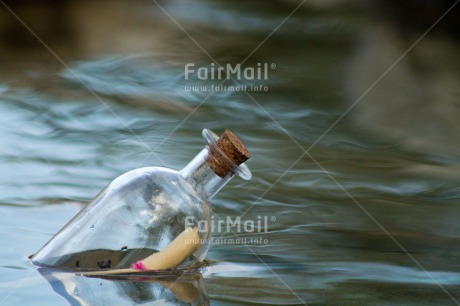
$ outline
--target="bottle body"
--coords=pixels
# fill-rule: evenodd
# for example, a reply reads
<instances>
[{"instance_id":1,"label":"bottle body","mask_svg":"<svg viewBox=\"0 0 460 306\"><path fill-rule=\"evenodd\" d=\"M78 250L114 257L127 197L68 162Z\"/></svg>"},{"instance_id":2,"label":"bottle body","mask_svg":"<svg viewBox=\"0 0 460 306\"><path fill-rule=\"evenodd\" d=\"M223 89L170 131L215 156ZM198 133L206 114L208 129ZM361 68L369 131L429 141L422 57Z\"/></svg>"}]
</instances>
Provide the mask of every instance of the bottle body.
<instances>
[{"instance_id":1,"label":"bottle body","mask_svg":"<svg viewBox=\"0 0 460 306\"><path fill-rule=\"evenodd\" d=\"M116 179L96 196L90 204L86 207L44 247L32 260L35 265L55 267L92 269L129 267L132 263L143 258L146 254L161 251L193 222L211 222L212 211L208 201L194 190L178 171L157 167L149 167L134 170L124 174ZM209 247L209 242L212 234L209 227L203 226L199 232L200 245L192 255L191 260L202 261ZM96 257L92 261L90 257Z\"/></svg>"}]
</instances>

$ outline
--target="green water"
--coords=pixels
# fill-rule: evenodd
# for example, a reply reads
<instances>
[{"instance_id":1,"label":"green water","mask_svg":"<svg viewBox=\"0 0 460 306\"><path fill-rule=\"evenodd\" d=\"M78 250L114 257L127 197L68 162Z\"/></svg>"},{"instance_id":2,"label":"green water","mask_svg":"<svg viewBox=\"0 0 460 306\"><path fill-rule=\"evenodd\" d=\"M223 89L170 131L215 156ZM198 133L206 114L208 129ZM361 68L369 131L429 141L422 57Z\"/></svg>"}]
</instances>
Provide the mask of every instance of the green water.
<instances>
[{"instance_id":1,"label":"green water","mask_svg":"<svg viewBox=\"0 0 460 306\"><path fill-rule=\"evenodd\" d=\"M27 260L112 179L134 168L153 165L181 168L205 145L200 133L204 127L221 133L226 127L242 137L253 157L246 163L254 174L250 183L236 178L214 198L213 209L219 218L243 216L243 220L257 220L258 216L268 216L268 232L259 233L219 233L216 237L262 239L267 242L250 245L215 243L207 256L211 266L203 269L204 287L199 290L215 305L455 305L460 301L460 222L460 173L459 38L443 23L418 43L404 58L397 60L418 39L445 7L432 8L428 22L408 26L395 7L371 5L367 2L308 1L284 22L297 5L296 1L158 1L187 34L153 2L103 1L82 4L77 1L62 1L60 7L17 3L12 7L59 58L58 60L5 9L0 10L0 235L0 305L68 305ZM212 62L207 53L223 65L244 62L244 67L256 67L258 63L276 64L269 68L267 80L241 80L239 84L268 86L267 92L210 92L186 90L186 86L217 86L217 80L184 79L184 66L189 63L210 68ZM121 290L111 296L113 302L139 304L146 299L126 300L126 291ZM145 285L132 278L132 288ZM277 31L264 40L281 23Z\"/></svg>"}]
</instances>

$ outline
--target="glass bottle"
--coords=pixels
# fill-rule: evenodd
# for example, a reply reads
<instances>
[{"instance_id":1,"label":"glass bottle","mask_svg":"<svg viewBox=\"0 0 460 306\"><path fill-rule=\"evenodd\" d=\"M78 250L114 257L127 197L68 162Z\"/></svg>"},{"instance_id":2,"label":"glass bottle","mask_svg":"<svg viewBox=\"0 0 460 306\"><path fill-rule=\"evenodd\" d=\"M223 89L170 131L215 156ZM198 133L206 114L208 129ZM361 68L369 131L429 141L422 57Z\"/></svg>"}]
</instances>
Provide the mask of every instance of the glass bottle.
<instances>
[{"instance_id":1,"label":"glass bottle","mask_svg":"<svg viewBox=\"0 0 460 306\"><path fill-rule=\"evenodd\" d=\"M177 237L189 227L197 228L200 242L193 252L179 267L189 266L204 260L208 250L212 232L211 220L212 210L209 201L236 175L246 180L251 179L251 172L244 163L250 156L241 140L227 129L220 138L211 131L204 129L202 134L207 144L203 150L195 156L189 164L179 171L162 167L148 167L136 169L119 176L106 187L44 246L32 258L32 262L37 266L73 269L89 269L126 268L156 252L162 251Z\"/></svg>"}]
</instances>

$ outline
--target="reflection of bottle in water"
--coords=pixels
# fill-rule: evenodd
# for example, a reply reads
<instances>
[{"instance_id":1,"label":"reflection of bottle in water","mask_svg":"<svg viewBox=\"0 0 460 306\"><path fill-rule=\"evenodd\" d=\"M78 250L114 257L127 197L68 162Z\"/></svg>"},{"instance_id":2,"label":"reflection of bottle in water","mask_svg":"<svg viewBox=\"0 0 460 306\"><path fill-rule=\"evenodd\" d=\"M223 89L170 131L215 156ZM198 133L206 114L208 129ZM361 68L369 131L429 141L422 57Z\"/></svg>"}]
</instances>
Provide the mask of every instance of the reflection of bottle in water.
<instances>
[{"instance_id":1,"label":"reflection of bottle in water","mask_svg":"<svg viewBox=\"0 0 460 306\"><path fill-rule=\"evenodd\" d=\"M212 210L208 201L236 174L245 179L250 179L251 173L243 163L250 156L241 140L228 130L219 138L209 130L204 130L203 135L208 145L181 171L157 167L140 168L129 172L117 178L104 189L76 216L39 251L32 258L33 263L40 266L79 269L125 268L155 252L162 251L176 238L188 228L211 222ZM188 266L205 259L212 233L212 225L199 227L198 235L200 243L180 266Z\"/></svg>"},{"instance_id":2,"label":"reflection of bottle in water","mask_svg":"<svg viewBox=\"0 0 460 306\"><path fill-rule=\"evenodd\" d=\"M66 299L70 305L196 305L198 306L209 305L209 299L205 289L203 280L200 274L184 274L180 276L156 278L145 276L140 279L112 279L94 278L86 277L47 268L39 268L39 271L43 276L51 285L56 292Z\"/></svg>"}]
</instances>

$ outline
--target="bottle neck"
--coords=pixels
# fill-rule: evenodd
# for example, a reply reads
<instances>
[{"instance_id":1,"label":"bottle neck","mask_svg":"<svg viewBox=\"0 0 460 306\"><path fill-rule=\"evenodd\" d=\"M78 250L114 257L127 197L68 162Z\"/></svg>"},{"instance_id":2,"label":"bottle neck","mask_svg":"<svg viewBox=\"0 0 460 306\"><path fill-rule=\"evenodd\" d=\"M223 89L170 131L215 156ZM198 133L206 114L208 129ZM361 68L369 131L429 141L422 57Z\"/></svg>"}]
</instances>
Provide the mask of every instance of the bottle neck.
<instances>
[{"instance_id":1,"label":"bottle neck","mask_svg":"<svg viewBox=\"0 0 460 306\"><path fill-rule=\"evenodd\" d=\"M198 154L192 159L190 163L181 170L180 173L185 180L190 183L195 190L206 198L209 199L213 198L234 176L232 173L227 174L226 176L222 178L215 173L209 165L207 161L208 160L209 152L208 147L206 147Z\"/></svg>"}]
</instances>

